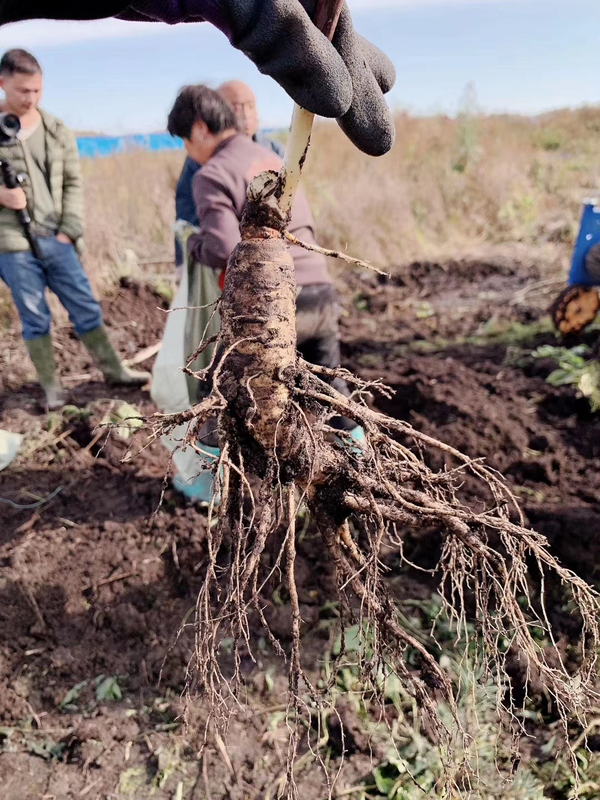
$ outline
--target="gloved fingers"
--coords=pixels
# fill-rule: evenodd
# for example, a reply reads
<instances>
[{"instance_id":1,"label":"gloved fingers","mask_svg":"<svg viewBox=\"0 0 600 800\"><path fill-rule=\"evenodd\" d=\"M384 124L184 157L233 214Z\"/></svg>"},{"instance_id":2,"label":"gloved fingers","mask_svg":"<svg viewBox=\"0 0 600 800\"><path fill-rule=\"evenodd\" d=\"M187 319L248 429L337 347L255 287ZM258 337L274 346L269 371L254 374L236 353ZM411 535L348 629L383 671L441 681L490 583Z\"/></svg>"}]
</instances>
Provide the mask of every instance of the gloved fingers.
<instances>
[{"instance_id":1,"label":"gloved fingers","mask_svg":"<svg viewBox=\"0 0 600 800\"><path fill-rule=\"evenodd\" d=\"M368 64L383 94L387 94L393 87L396 81L396 71L394 65L390 60L381 50L366 39L359 35L356 36L362 48Z\"/></svg>"},{"instance_id":2,"label":"gloved fingers","mask_svg":"<svg viewBox=\"0 0 600 800\"><path fill-rule=\"evenodd\" d=\"M362 151L371 156L381 156L390 151L394 144L396 132L394 120L372 74L370 76L362 75L356 78L355 87L367 90L358 101L354 101L349 111L342 117L338 119L339 126L350 140Z\"/></svg>"},{"instance_id":3,"label":"gloved fingers","mask_svg":"<svg viewBox=\"0 0 600 800\"><path fill-rule=\"evenodd\" d=\"M380 81L385 89L392 88L394 72L393 67L385 64L386 58L376 57L377 48L371 47L365 51L362 38L357 35L353 28L349 12L345 7L339 21L333 43L342 57L351 76L353 87L353 100L349 111L338 120L340 127L355 145L364 152L373 156L383 155L392 148L395 138L395 124L382 92ZM371 63L379 65L374 73L371 68Z\"/></svg>"},{"instance_id":4,"label":"gloved fingers","mask_svg":"<svg viewBox=\"0 0 600 800\"><path fill-rule=\"evenodd\" d=\"M234 45L245 51L257 65L260 71L273 77L295 101L308 110L326 117L336 117L343 131L359 149L370 155L382 155L390 150L395 140L395 125L382 93L392 88L395 78L395 69L384 54L355 33L348 7L344 6L332 44L316 28L312 22L315 4L313 0L275 0L263 5L259 22L243 40L233 41ZM239 0L235 4L237 14L240 8ZM265 31L272 32L266 38ZM271 35L278 28L276 36Z\"/></svg>"},{"instance_id":5,"label":"gloved fingers","mask_svg":"<svg viewBox=\"0 0 600 800\"><path fill-rule=\"evenodd\" d=\"M231 18L228 26L232 32L230 38L233 45L244 52L255 64L260 72L275 79L293 100L305 109L325 117L340 117L348 111L353 97L352 81L344 61L330 42L314 25L309 15L298 0L275 0L257 5L251 0L231 0L223 4L229 11ZM248 18L246 23L244 12Z\"/></svg>"},{"instance_id":6,"label":"gloved fingers","mask_svg":"<svg viewBox=\"0 0 600 800\"><path fill-rule=\"evenodd\" d=\"M159 21L170 25L188 22L202 22L206 18L199 12L204 5L203 1L189 3L184 0L136 0L118 17L128 21Z\"/></svg>"}]
</instances>

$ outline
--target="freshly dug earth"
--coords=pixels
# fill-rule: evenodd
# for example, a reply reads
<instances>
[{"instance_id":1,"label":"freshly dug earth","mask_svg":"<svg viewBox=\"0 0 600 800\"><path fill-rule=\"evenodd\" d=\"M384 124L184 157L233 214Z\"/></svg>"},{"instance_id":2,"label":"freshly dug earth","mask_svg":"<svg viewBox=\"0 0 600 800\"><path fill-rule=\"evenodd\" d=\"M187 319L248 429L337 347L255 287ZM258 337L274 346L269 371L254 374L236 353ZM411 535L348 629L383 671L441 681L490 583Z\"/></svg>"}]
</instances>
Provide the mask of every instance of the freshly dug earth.
<instances>
[{"instance_id":1,"label":"freshly dug earth","mask_svg":"<svg viewBox=\"0 0 600 800\"><path fill-rule=\"evenodd\" d=\"M550 295L535 291L539 275L532 264L525 275L523 266L472 262L450 262L446 264L414 264L391 281L377 286L369 274L353 284L355 303L371 312L360 326L352 314L344 321L345 356L359 376L369 380L380 377L396 391L392 400L377 401L384 413L403 419L474 458L485 457L488 464L503 474L519 498L529 524L549 538L555 556L591 582L597 580L596 535L600 530L600 419L591 413L588 402L569 387L552 388L545 380L557 366L553 361L529 358L531 351L544 344L560 345L553 332L540 333ZM587 339L593 346L598 333L592 333ZM427 348L427 343L438 342L438 348Z\"/></svg>"},{"instance_id":2,"label":"freshly dug earth","mask_svg":"<svg viewBox=\"0 0 600 800\"><path fill-rule=\"evenodd\" d=\"M0 427L26 434L21 457L0 476L0 497L25 505L62 488L54 500L36 511L0 506L0 798L173 798L181 782L184 798L246 798L274 796L286 759L285 676L257 627L258 664L244 664L250 675L249 712L240 714L230 725L226 758L211 734L203 758L198 758L205 733L203 707L191 708L187 726L182 725L180 696L194 639L189 624L207 556L204 546L205 517L167 487L161 504L167 458L158 444L141 450L142 439L135 439L126 463L127 445L105 435L96 441L95 427L116 400L125 400L145 412L153 410L147 393L107 388L67 326L56 330L59 364L76 405L89 409L89 418L47 419L36 411L37 390L16 329L2 332L3 363L0 378ZM474 456L481 456L505 475L522 502L530 524L549 537L559 558L590 581L597 581L596 531L600 530L600 429L588 406L569 389L556 389L545 383L551 364L516 358L513 324L537 323L549 299L543 289L526 292L540 277L534 265L472 261L413 265L396 271L389 282L369 273L345 275L340 284L347 315L342 320L345 365L365 378L381 377L396 390L392 401L376 401L384 412L403 419ZM300 544L298 577L305 630L303 643L305 663L315 670L337 634L328 602L335 599L334 586L316 536L309 531ZM104 304L107 324L122 354L128 357L159 340L165 320L163 300L148 287L126 283ZM377 760L349 710L346 717L348 753L336 788L341 791L360 782ZM389 578L399 598L428 599L436 583L415 573ZM276 592L266 611L273 631L284 636L291 623L287 606ZM313 766L298 774L299 789L306 797L324 797L322 772ZM412 558L429 567L433 547L415 532L408 537ZM573 619L558 608L552 609L566 637L577 635ZM553 334L541 333L519 345L527 350L554 341ZM437 342L438 349L424 353L423 341Z\"/></svg>"}]
</instances>

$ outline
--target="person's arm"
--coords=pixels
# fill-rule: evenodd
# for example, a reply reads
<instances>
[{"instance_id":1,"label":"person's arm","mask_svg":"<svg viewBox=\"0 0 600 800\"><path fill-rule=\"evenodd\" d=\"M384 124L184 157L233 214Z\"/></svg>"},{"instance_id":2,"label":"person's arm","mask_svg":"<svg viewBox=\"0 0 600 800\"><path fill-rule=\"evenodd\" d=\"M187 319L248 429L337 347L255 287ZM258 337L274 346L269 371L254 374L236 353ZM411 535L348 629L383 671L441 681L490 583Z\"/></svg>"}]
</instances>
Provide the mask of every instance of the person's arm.
<instances>
[{"instance_id":1,"label":"person's arm","mask_svg":"<svg viewBox=\"0 0 600 800\"><path fill-rule=\"evenodd\" d=\"M198 226L198 218L193 193L193 180L195 175L201 167L197 162L187 157L184 163L180 177L177 184L175 201L176 209L176 219L180 219L184 220L192 225Z\"/></svg>"},{"instance_id":2,"label":"person's arm","mask_svg":"<svg viewBox=\"0 0 600 800\"><path fill-rule=\"evenodd\" d=\"M176 187L175 200L175 204L176 220L183 220L195 226L198 226L198 219L194 200L192 186L194 176L201 166L187 156ZM182 267L185 263L184 252L177 236L175 236L175 263L176 267Z\"/></svg>"},{"instance_id":3,"label":"person's arm","mask_svg":"<svg viewBox=\"0 0 600 800\"><path fill-rule=\"evenodd\" d=\"M83 182L80 162L75 135L69 130L64 127L61 133L64 139L64 166L63 185L62 214L59 226L59 232L75 243L84 234L84 209Z\"/></svg>"},{"instance_id":4,"label":"person's arm","mask_svg":"<svg viewBox=\"0 0 600 800\"><path fill-rule=\"evenodd\" d=\"M232 196L224 185L217 180L206 176L203 171L194 177L193 188L201 233L193 237L190 244L195 260L218 271L225 270L230 255L240 240L239 220Z\"/></svg>"}]
</instances>

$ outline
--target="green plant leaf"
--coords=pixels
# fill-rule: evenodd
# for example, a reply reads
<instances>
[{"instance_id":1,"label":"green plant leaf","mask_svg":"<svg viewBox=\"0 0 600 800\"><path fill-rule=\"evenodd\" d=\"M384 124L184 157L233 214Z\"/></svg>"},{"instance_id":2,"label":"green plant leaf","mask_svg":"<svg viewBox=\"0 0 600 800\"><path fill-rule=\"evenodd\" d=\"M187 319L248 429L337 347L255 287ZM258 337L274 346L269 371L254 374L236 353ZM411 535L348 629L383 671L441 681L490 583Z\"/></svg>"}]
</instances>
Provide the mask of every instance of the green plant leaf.
<instances>
[{"instance_id":1,"label":"green plant leaf","mask_svg":"<svg viewBox=\"0 0 600 800\"><path fill-rule=\"evenodd\" d=\"M361 647L361 636L360 627L357 625L353 625L345 630L344 645L344 652L347 653L359 652ZM342 635L340 634L337 638L332 648L332 654L336 657L340 655L342 651Z\"/></svg>"},{"instance_id":2,"label":"green plant leaf","mask_svg":"<svg viewBox=\"0 0 600 800\"><path fill-rule=\"evenodd\" d=\"M90 682L86 680L79 683L72 687L67 693L65 697L59 706L61 710L70 710L76 706L73 705L75 700L79 699L81 692Z\"/></svg>"},{"instance_id":3,"label":"green plant leaf","mask_svg":"<svg viewBox=\"0 0 600 800\"><path fill-rule=\"evenodd\" d=\"M264 679L265 677L265 685L268 692L273 692L275 684L270 670L265 673Z\"/></svg>"},{"instance_id":4,"label":"green plant leaf","mask_svg":"<svg viewBox=\"0 0 600 800\"><path fill-rule=\"evenodd\" d=\"M28 742L28 751L32 754L42 758L45 760L55 759L60 760L63 756L67 746L66 743L62 742L56 743L48 740L41 743L33 741Z\"/></svg>"},{"instance_id":5,"label":"green plant leaf","mask_svg":"<svg viewBox=\"0 0 600 800\"><path fill-rule=\"evenodd\" d=\"M385 764L373 770L373 776L378 792L385 797L391 797L391 793L395 786L398 776L396 768L393 765Z\"/></svg>"},{"instance_id":6,"label":"green plant leaf","mask_svg":"<svg viewBox=\"0 0 600 800\"><path fill-rule=\"evenodd\" d=\"M122 697L122 692L116 677L112 676L104 679L96 688L96 697L97 701L119 701Z\"/></svg>"},{"instance_id":7,"label":"green plant leaf","mask_svg":"<svg viewBox=\"0 0 600 800\"><path fill-rule=\"evenodd\" d=\"M547 381L549 384L556 387L570 385L577 385L581 379L581 373L579 369L575 370L561 368L554 371L548 376Z\"/></svg>"},{"instance_id":8,"label":"green plant leaf","mask_svg":"<svg viewBox=\"0 0 600 800\"><path fill-rule=\"evenodd\" d=\"M101 425L112 425L111 434L123 441L128 441L132 434L137 430L143 426L143 419L141 414L137 408L129 403L123 402L115 409L114 409L103 418Z\"/></svg>"},{"instance_id":9,"label":"green plant leaf","mask_svg":"<svg viewBox=\"0 0 600 800\"><path fill-rule=\"evenodd\" d=\"M123 772L120 776L118 790L120 794L128 796L139 796L138 792L146 783L146 771L140 767L132 767Z\"/></svg>"},{"instance_id":10,"label":"green plant leaf","mask_svg":"<svg viewBox=\"0 0 600 800\"><path fill-rule=\"evenodd\" d=\"M418 304L415 311L415 315L417 319L427 319L435 316L435 311L431 304L425 301Z\"/></svg>"}]
</instances>

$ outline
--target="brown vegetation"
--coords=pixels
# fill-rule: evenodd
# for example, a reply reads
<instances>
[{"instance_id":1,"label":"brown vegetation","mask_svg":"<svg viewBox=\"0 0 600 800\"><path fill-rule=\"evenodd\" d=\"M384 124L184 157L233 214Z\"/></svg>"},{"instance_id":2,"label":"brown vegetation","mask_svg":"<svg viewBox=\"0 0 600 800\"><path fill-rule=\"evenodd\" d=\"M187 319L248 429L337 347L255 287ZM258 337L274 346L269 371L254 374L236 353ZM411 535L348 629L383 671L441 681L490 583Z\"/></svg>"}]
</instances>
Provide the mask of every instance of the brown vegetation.
<instances>
[{"instance_id":1,"label":"brown vegetation","mask_svg":"<svg viewBox=\"0 0 600 800\"><path fill-rule=\"evenodd\" d=\"M533 119L513 116L480 116L465 114L454 120L447 117L415 118L405 114L397 116L398 141L391 154L376 160L359 154L332 123L318 125L306 171L306 184L316 215L320 242L385 265L398 265L416 258L453 256L484 247L518 243L540 246L566 254L577 230L581 200L600 186L600 159L597 152L600 133L600 108L591 107L573 111L561 111ZM113 278L124 260L124 250L133 249L141 260L173 262L170 226L174 217L174 188L183 160L183 153L156 154L140 152L85 162L88 267L95 276Z\"/></svg>"},{"instance_id":2,"label":"brown vegetation","mask_svg":"<svg viewBox=\"0 0 600 800\"><path fill-rule=\"evenodd\" d=\"M483 117L464 115L455 120L446 117L414 118L407 115L398 116L397 144L390 154L376 161L357 154L332 126L324 125L317 130L314 147L307 168L308 181L323 243L367 256L383 264L398 264L414 258L449 255L477 246L504 243L572 242L583 198L600 185L600 163L597 144L600 131L600 108L588 108L577 111L565 111L534 119L507 116Z\"/></svg>"}]
</instances>

